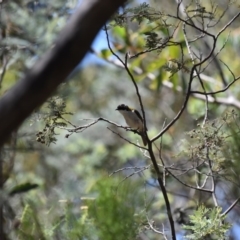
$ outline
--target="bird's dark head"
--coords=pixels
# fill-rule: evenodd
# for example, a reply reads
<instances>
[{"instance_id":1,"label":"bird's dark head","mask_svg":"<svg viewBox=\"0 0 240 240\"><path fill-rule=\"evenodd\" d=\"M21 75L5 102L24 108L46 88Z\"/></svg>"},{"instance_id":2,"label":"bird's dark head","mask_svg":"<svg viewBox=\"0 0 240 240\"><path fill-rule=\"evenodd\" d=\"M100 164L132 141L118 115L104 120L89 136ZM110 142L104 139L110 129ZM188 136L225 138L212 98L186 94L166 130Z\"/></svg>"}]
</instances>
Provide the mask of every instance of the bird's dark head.
<instances>
[{"instance_id":1,"label":"bird's dark head","mask_svg":"<svg viewBox=\"0 0 240 240\"><path fill-rule=\"evenodd\" d=\"M120 105L115 109L119 111L120 110L131 111L131 110L127 105L123 104Z\"/></svg>"}]
</instances>

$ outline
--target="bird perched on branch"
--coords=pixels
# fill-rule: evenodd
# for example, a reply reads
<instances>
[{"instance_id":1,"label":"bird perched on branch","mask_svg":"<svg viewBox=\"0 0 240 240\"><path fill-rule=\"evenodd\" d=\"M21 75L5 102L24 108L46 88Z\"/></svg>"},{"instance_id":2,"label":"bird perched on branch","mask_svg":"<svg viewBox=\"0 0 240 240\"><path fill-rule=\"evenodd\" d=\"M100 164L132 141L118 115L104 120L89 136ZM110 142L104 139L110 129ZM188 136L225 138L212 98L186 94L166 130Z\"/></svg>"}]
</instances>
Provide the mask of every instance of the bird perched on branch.
<instances>
[{"instance_id":1,"label":"bird perched on branch","mask_svg":"<svg viewBox=\"0 0 240 240\"><path fill-rule=\"evenodd\" d=\"M144 126L143 119L139 112L135 109L131 108L128 106L124 104L120 104L116 109L118 111L122 114L128 126L134 130L136 130L142 138L142 140L145 147L147 144L147 139L146 134L144 130Z\"/></svg>"}]
</instances>

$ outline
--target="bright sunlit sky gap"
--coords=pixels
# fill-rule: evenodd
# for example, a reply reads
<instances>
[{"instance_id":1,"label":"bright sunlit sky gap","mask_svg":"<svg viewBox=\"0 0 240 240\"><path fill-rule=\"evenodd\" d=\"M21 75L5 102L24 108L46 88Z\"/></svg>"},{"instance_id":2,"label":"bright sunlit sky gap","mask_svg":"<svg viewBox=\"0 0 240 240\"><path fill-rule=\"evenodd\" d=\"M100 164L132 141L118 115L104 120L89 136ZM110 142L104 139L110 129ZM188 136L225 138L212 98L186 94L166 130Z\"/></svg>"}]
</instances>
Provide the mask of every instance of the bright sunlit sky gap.
<instances>
[{"instance_id":1,"label":"bright sunlit sky gap","mask_svg":"<svg viewBox=\"0 0 240 240\"><path fill-rule=\"evenodd\" d=\"M104 30L102 29L101 29L94 41L92 45L92 48L97 52L99 52L104 49L108 49L108 46L106 38L106 34ZM89 64L106 64L106 62L98 57L91 53L88 53L83 60L80 65L80 67L83 67ZM139 1L135 1L140 4L146 2L150 2L147 0L137 0ZM77 6L77 7L81 7L81 5L84 0L79 0ZM109 32L110 42L111 45L111 37Z\"/></svg>"},{"instance_id":2,"label":"bright sunlit sky gap","mask_svg":"<svg viewBox=\"0 0 240 240\"><path fill-rule=\"evenodd\" d=\"M106 37L106 35L104 31L102 29L98 34L94 41L92 45L92 49L93 47L94 51L99 52L103 49L109 48L108 47ZM96 56L92 53L88 53L83 60L80 65L80 67L83 67L89 64L93 64L91 63L98 64L102 64L106 63L105 61Z\"/></svg>"}]
</instances>

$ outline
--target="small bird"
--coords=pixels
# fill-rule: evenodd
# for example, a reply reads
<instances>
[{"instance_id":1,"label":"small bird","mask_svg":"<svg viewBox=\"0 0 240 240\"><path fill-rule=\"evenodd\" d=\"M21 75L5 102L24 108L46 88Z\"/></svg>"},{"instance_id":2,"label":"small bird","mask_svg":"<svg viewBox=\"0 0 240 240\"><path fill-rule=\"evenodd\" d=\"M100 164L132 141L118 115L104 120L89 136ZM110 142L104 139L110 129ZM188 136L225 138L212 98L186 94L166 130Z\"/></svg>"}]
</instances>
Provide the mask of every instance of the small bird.
<instances>
[{"instance_id":1,"label":"small bird","mask_svg":"<svg viewBox=\"0 0 240 240\"><path fill-rule=\"evenodd\" d=\"M139 112L135 109L133 109L124 104L120 104L116 109L118 111L122 114L128 126L133 129L138 131L142 138L142 140L145 147L147 144L147 138L144 130L144 126L143 119Z\"/></svg>"}]
</instances>

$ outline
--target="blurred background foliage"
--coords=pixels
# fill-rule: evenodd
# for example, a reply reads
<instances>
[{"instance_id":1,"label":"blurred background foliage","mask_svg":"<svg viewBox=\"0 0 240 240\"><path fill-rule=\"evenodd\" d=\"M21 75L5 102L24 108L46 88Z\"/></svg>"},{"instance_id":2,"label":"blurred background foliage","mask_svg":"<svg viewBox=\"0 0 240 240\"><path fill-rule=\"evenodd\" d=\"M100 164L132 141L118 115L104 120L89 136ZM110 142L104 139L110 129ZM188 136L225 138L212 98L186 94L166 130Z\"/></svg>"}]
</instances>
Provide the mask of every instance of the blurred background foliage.
<instances>
[{"instance_id":1,"label":"blurred background foliage","mask_svg":"<svg viewBox=\"0 0 240 240\"><path fill-rule=\"evenodd\" d=\"M134 87L128 75L107 47L99 49L92 49L91 54L105 60L100 63L91 59L74 71L69 78L45 104L35 111L11 137L2 150L4 188L1 192L1 201L4 207L4 230L10 239L159 239L159 235L151 229L149 222L157 229L162 230L164 224L165 234L169 235L169 229L165 206L150 160L141 150L126 142L106 128L109 127L135 143L139 141L139 137L131 132L126 132L102 121L78 133L71 134L66 129L84 125L99 117L103 117L125 126L123 119L115 109L121 103L140 109ZM122 59L129 53L129 66L138 85L144 103L149 137L153 137L176 115L183 103L188 84L192 61L188 54L181 23L176 17L177 5L175 1L167 1L155 0L140 4L139 1L131 1L114 16L107 26L112 48ZM77 5L81 4L76 0L29 1L21 0L1 1L0 61L1 65L0 82L0 90L1 96L22 77L26 71L42 56L45 51L54 47L54 41ZM216 192L220 207L226 209L239 195L239 131L238 115L239 83L235 82L229 90L218 94L213 104L209 104L209 122L204 130L212 139L212 155L216 157L215 166L220 173ZM189 100L187 109L180 118L156 144L155 152L158 156L160 145L167 166L184 167L191 165L189 152L195 152L194 161L198 160L201 151L191 150L198 148L202 140L197 131L202 131L200 127L205 113L205 98L194 95ZM202 77L207 91L217 91L227 86L234 79L229 69L237 76L240 76L239 59L240 32L238 19L219 36L214 57L202 66ZM213 207L210 194L185 187L168 174L163 173L176 223L176 230L180 240L185 233L180 224L188 224L188 211L192 212L198 204L204 202L207 207ZM239 10L240 1L209 1L203 2L195 1L203 6L207 21L211 22L210 33L217 34ZM193 51L206 57L213 42L209 37L203 37L191 45ZM234 239L240 239L234 232L239 226L239 204L227 215L227 219L234 227L228 232ZM190 185L194 185L194 174L184 175L173 169L174 173ZM190 41L200 34L194 29L185 27ZM190 15L196 5L191 1L182 1ZM199 81L193 81L193 89L202 91ZM214 130L224 122L224 127L215 134ZM106 38L101 38L100 42L106 42ZM168 38L172 40L163 45Z\"/></svg>"}]
</instances>

